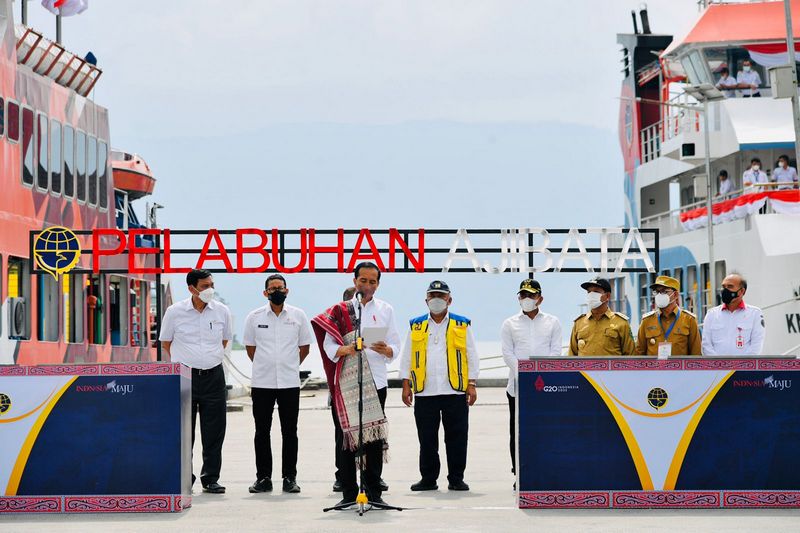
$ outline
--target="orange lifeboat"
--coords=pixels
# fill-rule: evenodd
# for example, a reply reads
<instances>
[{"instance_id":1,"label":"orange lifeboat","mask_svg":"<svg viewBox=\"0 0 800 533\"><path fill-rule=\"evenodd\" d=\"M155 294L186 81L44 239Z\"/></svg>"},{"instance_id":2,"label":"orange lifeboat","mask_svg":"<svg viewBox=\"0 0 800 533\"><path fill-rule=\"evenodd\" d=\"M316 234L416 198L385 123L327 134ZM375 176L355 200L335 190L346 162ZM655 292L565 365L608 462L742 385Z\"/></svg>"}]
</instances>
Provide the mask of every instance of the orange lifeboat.
<instances>
[{"instance_id":1,"label":"orange lifeboat","mask_svg":"<svg viewBox=\"0 0 800 533\"><path fill-rule=\"evenodd\" d=\"M153 193L156 180L153 176L152 171L144 160L137 154L132 154L117 150L112 150L110 155L114 182L114 187L127 192L130 200L134 200Z\"/></svg>"}]
</instances>

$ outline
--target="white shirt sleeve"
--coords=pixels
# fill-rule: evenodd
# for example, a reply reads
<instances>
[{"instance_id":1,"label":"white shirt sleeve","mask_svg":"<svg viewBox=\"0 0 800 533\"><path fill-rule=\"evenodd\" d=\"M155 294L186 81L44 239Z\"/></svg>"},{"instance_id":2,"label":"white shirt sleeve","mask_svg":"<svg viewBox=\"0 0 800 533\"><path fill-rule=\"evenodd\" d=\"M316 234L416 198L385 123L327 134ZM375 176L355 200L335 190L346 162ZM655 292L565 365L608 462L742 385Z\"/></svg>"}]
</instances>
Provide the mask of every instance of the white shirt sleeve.
<instances>
[{"instance_id":1,"label":"white shirt sleeve","mask_svg":"<svg viewBox=\"0 0 800 533\"><path fill-rule=\"evenodd\" d=\"M518 368L518 360L514 352L514 346L512 330L510 319L507 319L503 324L501 328L501 353L505 363L516 376L517 366ZM509 379L512 379L510 374Z\"/></svg>"},{"instance_id":2,"label":"white shirt sleeve","mask_svg":"<svg viewBox=\"0 0 800 533\"><path fill-rule=\"evenodd\" d=\"M703 329L701 345L703 355L718 355L714 348L711 337L711 328L713 325L714 320L712 311L708 311L703 322Z\"/></svg>"},{"instance_id":3,"label":"white shirt sleeve","mask_svg":"<svg viewBox=\"0 0 800 533\"><path fill-rule=\"evenodd\" d=\"M254 313L252 312L245 318L244 330L243 334L242 341L245 346L256 346L255 337L254 317Z\"/></svg>"},{"instance_id":4,"label":"white shirt sleeve","mask_svg":"<svg viewBox=\"0 0 800 533\"><path fill-rule=\"evenodd\" d=\"M562 338L562 327L558 318L554 318L554 322L553 327L551 332L550 343L550 351L549 355L556 357L561 356L562 352L563 339Z\"/></svg>"},{"instance_id":5,"label":"white shirt sleeve","mask_svg":"<svg viewBox=\"0 0 800 533\"><path fill-rule=\"evenodd\" d=\"M225 312L225 322L223 332L223 341L231 341L233 337L232 329L233 329L232 319L232 315L229 308L226 307L224 308Z\"/></svg>"},{"instance_id":6,"label":"white shirt sleeve","mask_svg":"<svg viewBox=\"0 0 800 533\"><path fill-rule=\"evenodd\" d=\"M169 342L173 341L175 332L174 327L174 313L173 308L171 305L165 312L162 318L161 326L160 331L159 340Z\"/></svg>"},{"instance_id":7,"label":"white shirt sleeve","mask_svg":"<svg viewBox=\"0 0 800 533\"><path fill-rule=\"evenodd\" d=\"M472 326L467 328L467 345L468 367L468 379L471 380L477 379L480 373L480 357L476 347L472 331Z\"/></svg>"},{"instance_id":8,"label":"white shirt sleeve","mask_svg":"<svg viewBox=\"0 0 800 533\"><path fill-rule=\"evenodd\" d=\"M763 349L765 328L763 324L763 312L753 313L753 324L751 332L750 347L748 355L753 355L757 356L761 355Z\"/></svg>"},{"instance_id":9,"label":"white shirt sleeve","mask_svg":"<svg viewBox=\"0 0 800 533\"><path fill-rule=\"evenodd\" d=\"M399 375L400 379L410 379L411 347L410 328L402 347L401 357L400 358Z\"/></svg>"},{"instance_id":10,"label":"white shirt sleeve","mask_svg":"<svg viewBox=\"0 0 800 533\"><path fill-rule=\"evenodd\" d=\"M390 306L389 311L389 321L386 339L386 343L392 350L392 358L386 358L387 365L397 358L401 348L401 340L400 335L396 327L395 321L394 310Z\"/></svg>"},{"instance_id":11,"label":"white shirt sleeve","mask_svg":"<svg viewBox=\"0 0 800 533\"><path fill-rule=\"evenodd\" d=\"M338 349L342 345L335 341L330 334L326 333L323 343L323 347L326 354L329 359L334 362L338 362L339 357L335 355Z\"/></svg>"},{"instance_id":12,"label":"white shirt sleeve","mask_svg":"<svg viewBox=\"0 0 800 533\"><path fill-rule=\"evenodd\" d=\"M301 318L300 323L300 329L298 337L299 341L299 346L308 346L314 343L315 338L312 332L311 328L310 323L304 311L300 311Z\"/></svg>"}]
</instances>

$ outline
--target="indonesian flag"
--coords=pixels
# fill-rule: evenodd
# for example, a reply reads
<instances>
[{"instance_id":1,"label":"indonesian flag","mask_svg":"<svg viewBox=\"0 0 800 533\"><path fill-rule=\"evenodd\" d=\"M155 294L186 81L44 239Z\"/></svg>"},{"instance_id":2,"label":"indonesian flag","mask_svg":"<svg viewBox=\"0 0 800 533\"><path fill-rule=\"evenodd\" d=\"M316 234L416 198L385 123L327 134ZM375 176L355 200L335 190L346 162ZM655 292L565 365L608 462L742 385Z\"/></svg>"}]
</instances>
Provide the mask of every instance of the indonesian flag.
<instances>
[{"instance_id":1,"label":"indonesian flag","mask_svg":"<svg viewBox=\"0 0 800 533\"><path fill-rule=\"evenodd\" d=\"M788 64L788 55L786 42L780 43L759 44L751 45L742 46L747 49L752 60L765 67L770 67L784 65ZM800 52L800 43L795 42L795 48L796 52ZM796 53L796 60L800 60L800 53Z\"/></svg>"},{"instance_id":2,"label":"indonesian flag","mask_svg":"<svg viewBox=\"0 0 800 533\"><path fill-rule=\"evenodd\" d=\"M42 6L53 14L62 16L63 17L77 15L88 9L88 0L42 0Z\"/></svg>"},{"instance_id":3,"label":"indonesian flag","mask_svg":"<svg viewBox=\"0 0 800 533\"><path fill-rule=\"evenodd\" d=\"M771 206L776 213L785 214L800 215L800 190L794 189L796 190L789 190L777 191L769 193Z\"/></svg>"},{"instance_id":4,"label":"indonesian flag","mask_svg":"<svg viewBox=\"0 0 800 533\"><path fill-rule=\"evenodd\" d=\"M712 207L713 223L718 224L743 218L749 215L756 213L769 201L772 208L775 212L781 214L800 215L800 189L763 192L745 194L736 198L715 203ZM680 213L680 222L685 231L689 231L708 226L707 208L703 207Z\"/></svg>"}]
</instances>

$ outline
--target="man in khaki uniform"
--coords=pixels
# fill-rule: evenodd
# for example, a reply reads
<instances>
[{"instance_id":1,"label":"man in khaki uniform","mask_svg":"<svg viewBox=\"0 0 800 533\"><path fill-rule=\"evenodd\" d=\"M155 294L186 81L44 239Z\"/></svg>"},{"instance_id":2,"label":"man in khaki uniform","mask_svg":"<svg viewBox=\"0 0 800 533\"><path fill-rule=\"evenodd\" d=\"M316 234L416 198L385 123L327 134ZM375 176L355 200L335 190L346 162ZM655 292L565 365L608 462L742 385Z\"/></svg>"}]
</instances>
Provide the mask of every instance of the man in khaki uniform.
<instances>
[{"instance_id":1,"label":"man in khaki uniform","mask_svg":"<svg viewBox=\"0 0 800 533\"><path fill-rule=\"evenodd\" d=\"M603 278L594 278L580 286L587 291L587 305L590 311L576 318L571 333L569 355L588 356L623 355L635 355L635 345L627 315L612 311L608 307L611 294L611 286L608 280Z\"/></svg>"},{"instance_id":2,"label":"man in khaki uniform","mask_svg":"<svg viewBox=\"0 0 800 533\"><path fill-rule=\"evenodd\" d=\"M664 357L671 355L701 355L701 339L696 316L688 311L679 307L678 303L680 284L677 279L666 276L659 276L650 287L654 294L655 303L657 310L644 315L638 330L637 347L637 355L658 355Z\"/></svg>"}]
</instances>

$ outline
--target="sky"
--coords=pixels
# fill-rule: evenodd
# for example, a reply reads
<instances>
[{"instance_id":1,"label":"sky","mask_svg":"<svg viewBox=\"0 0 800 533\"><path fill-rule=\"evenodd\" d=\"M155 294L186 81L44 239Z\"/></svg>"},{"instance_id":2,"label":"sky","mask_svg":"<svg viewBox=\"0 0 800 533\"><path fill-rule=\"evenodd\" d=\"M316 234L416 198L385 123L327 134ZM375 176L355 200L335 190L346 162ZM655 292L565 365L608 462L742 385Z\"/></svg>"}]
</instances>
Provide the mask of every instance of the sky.
<instances>
[{"instance_id":1,"label":"sky","mask_svg":"<svg viewBox=\"0 0 800 533\"><path fill-rule=\"evenodd\" d=\"M104 72L92 97L110 111L112 146L143 155L159 180L151 200L166 206L158 214L161 227L191 229L252 227L383 228L394 227L467 228L620 226L623 222L623 172L616 131L621 79L621 52L615 34L632 32L630 10L639 8L641 2L617 0L532 1L331 0L137 1L91 0L86 13L63 20L64 45L80 55L91 49ZM453 288L453 311L471 317L479 341L497 341L502 320L519 311L516 296L520 274L450 274L444 277ZM335 302L353 277L345 274L291 275L289 301L313 316ZM400 323L425 312L424 291L433 275L399 274L384 276L378 295L394 305ZM586 275L543 274L544 310L560 317L566 337L585 295L578 285ZM266 303L261 293L264 275L218 275L215 284L235 313L238 337L247 311ZM698 16L696 0L648 1L652 32L682 36ZM55 19L35 2L30 2L29 24L53 37ZM183 280L171 280L176 299L188 296Z\"/></svg>"}]
</instances>

